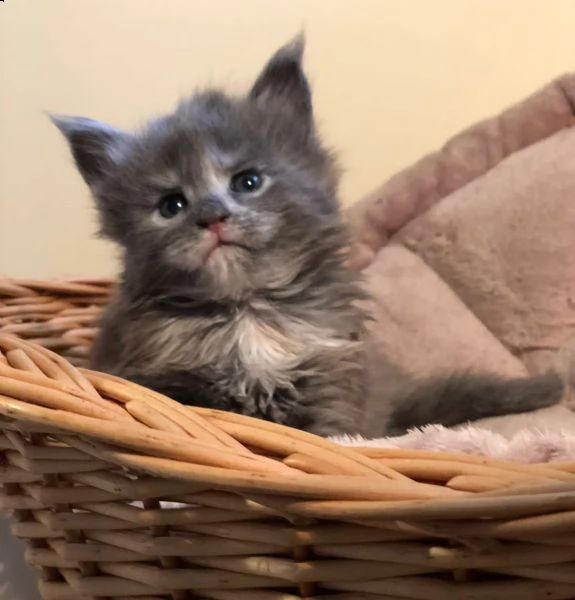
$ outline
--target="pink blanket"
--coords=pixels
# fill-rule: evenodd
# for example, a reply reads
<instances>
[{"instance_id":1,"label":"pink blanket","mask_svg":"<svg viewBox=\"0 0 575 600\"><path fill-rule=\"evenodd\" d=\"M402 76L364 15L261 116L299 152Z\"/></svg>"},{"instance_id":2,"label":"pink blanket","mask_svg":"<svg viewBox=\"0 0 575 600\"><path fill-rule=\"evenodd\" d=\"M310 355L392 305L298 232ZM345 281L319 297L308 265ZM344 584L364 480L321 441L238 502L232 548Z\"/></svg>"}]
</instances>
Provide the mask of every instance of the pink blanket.
<instances>
[{"instance_id":1,"label":"pink blanket","mask_svg":"<svg viewBox=\"0 0 575 600\"><path fill-rule=\"evenodd\" d=\"M556 428L528 428L519 430L507 436L475 426L464 426L458 429L450 429L435 425L431 425L419 430L414 430L403 436L392 438L371 439L367 440L360 437L346 436L333 438L334 441L343 445L366 447L407 449L451 453L456 452L472 455L483 456L500 461L527 464L533 464L555 462L575 462L575 436L573 432Z\"/></svg>"},{"instance_id":2,"label":"pink blanket","mask_svg":"<svg viewBox=\"0 0 575 600\"><path fill-rule=\"evenodd\" d=\"M378 344L399 371L415 376L470 368L513 376L555 368L575 378L575 265L575 74L561 77L502 114L474 125L453 138L441 149L398 174L348 211L354 239L351 266L365 271L367 285L373 296L374 334ZM571 424L575 432L575 415Z\"/></svg>"}]
</instances>

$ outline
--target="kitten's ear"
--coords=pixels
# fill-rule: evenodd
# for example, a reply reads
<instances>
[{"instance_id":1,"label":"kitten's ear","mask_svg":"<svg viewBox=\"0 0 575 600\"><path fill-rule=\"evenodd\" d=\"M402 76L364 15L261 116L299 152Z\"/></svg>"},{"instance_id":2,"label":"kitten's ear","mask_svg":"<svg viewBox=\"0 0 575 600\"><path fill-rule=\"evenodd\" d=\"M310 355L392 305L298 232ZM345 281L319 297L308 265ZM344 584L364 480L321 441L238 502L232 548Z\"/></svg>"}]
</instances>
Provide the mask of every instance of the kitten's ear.
<instances>
[{"instance_id":1,"label":"kitten's ear","mask_svg":"<svg viewBox=\"0 0 575 600\"><path fill-rule=\"evenodd\" d=\"M313 117L312 112L311 91L302 66L302 62L305 43L305 37L301 34L279 49L272 57L266 65L253 86L249 96L252 100L268 104L274 104L285 110L288 115L300 119L305 119L308 125L312 124Z\"/></svg>"},{"instance_id":2,"label":"kitten's ear","mask_svg":"<svg viewBox=\"0 0 575 600\"><path fill-rule=\"evenodd\" d=\"M89 118L70 116L58 116L50 115L51 120L66 138L79 171L86 182L90 186L96 183L108 172L113 169L117 161L121 144L128 139L129 134L104 123Z\"/></svg>"}]
</instances>

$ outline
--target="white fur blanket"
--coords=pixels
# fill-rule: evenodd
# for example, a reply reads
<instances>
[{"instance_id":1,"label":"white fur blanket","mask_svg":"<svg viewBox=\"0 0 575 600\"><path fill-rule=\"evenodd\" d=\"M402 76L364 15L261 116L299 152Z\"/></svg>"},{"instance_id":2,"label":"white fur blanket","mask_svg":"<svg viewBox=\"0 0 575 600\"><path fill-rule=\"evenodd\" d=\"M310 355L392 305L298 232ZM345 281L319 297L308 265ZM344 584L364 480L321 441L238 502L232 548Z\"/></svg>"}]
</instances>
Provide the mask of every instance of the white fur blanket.
<instances>
[{"instance_id":1,"label":"white fur blanket","mask_svg":"<svg viewBox=\"0 0 575 600\"><path fill-rule=\"evenodd\" d=\"M575 461L575 431L567 429L531 428L520 430L508 437L496 432L470 425L457 429L449 429L435 424L419 429L413 430L403 436L392 438L384 438L368 440L358 437L346 436L332 439L341 445L371 447L415 449L433 451L460 452L468 454L479 455L503 461L529 464L559 461Z\"/></svg>"}]
</instances>

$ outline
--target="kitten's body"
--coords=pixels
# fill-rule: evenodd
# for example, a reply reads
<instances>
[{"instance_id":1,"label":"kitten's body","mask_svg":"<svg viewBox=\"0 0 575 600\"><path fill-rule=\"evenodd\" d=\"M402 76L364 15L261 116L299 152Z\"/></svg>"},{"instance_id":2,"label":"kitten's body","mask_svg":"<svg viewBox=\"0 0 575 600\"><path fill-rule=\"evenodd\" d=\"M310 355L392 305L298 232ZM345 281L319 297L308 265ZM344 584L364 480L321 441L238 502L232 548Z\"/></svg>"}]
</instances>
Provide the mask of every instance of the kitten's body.
<instances>
[{"instance_id":1,"label":"kitten's body","mask_svg":"<svg viewBox=\"0 0 575 600\"><path fill-rule=\"evenodd\" d=\"M233 98L219 92L201 93L182 103L174 114L157 119L139 134L128 134L86 119L72 118L55 120L69 140L79 168L97 200L104 234L118 242L124 250L124 270L116 298L107 311L93 354L93 366L159 390L180 401L236 411L321 434L364 433L378 435L429 422L457 422L495 414L524 411L556 402L561 387L556 377L509 382L473 377L456 378L440 389L431 381L432 397L417 391L398 404L377 402L381 394L375 376L380 368L372 351L367 351L359 282L343 265L346 239L336 200L337 169L315 133L309 89L301 67L301 41L282 48L272 59L246 98ZM496 391L497 402L482 401L478 393L492 397Z\"/></svg>"}]
</instances>

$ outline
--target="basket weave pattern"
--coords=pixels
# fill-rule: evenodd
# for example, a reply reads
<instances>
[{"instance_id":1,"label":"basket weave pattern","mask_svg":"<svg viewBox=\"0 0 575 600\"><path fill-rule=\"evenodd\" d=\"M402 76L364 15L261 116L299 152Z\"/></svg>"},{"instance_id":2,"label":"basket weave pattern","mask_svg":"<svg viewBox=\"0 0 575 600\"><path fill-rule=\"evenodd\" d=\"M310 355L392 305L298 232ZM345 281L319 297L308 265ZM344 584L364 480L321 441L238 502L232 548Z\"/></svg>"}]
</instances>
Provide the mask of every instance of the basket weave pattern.
<instances>
[{"instance_id":1,"label":"basket weave pattern","mask_svg":"<svg viewBox=\"0 0 575 600\"><path fill-rule=\"evenodd\" d=\"M41 591L45 600L179 600L197 598L229 600L295 600L320 597L332 600L544 600L575 599L575 464L516 465L465 455L402 450L345 448L303 432L242 416L185 406L124 380L77 368L42 344L81 364L94 333L94 320L112 288L109 282L48 283L3 281L0 292L0 434L0 509L14 511L13 534L27 541L27 560L41 570Z\"/></svg>"},{"instance_id":2,"label":"basket weave pattern","mask_svg":"<svg viewBox=\"0 0 575 600\"><path fill-rule=\"evenodd\" d=\"M106 279L90 280L56 281L12 280L0 277L0 331L13 334L56 352L76 366L84 366L89 348L97 332L96 323L104 304L108 301L113 287L113 281Z\"/></svg>"}]
</instances>

